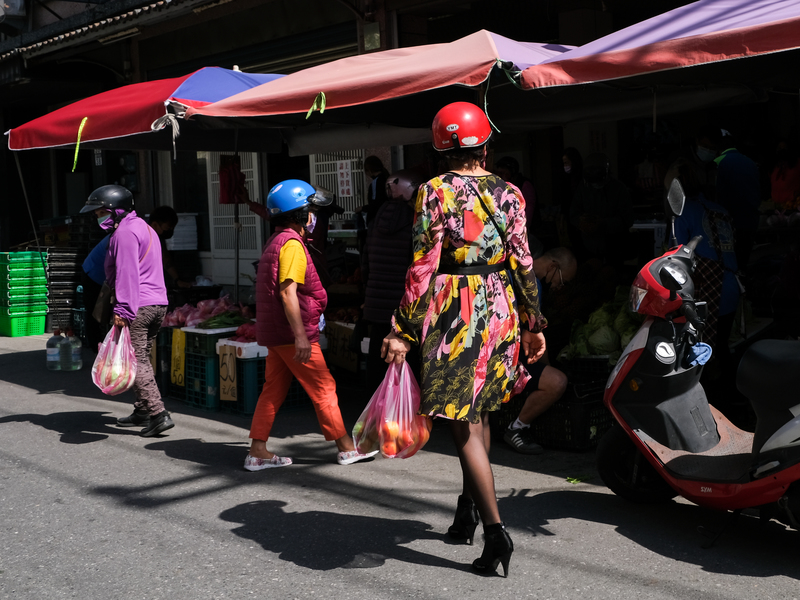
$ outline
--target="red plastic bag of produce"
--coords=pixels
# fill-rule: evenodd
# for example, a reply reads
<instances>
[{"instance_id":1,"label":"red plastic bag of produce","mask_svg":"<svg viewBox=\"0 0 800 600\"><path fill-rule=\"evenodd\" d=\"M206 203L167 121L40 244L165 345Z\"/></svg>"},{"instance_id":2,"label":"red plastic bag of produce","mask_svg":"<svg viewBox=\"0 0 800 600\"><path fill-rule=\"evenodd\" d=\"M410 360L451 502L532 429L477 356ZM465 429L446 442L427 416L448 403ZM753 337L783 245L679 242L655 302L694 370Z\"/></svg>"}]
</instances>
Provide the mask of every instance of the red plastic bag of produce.
<instances>
[{"instance_id":1,"label":"red plastic bag of produce","mask_svg":"<svg viewBox=\"0 0 800 600\"><path fill-rule=\"evenodd\" d=\"M137 368L137 362L131 341L129 327L112 327L103 342L100 346L97 357L92 368L92 379L96 386L105 394L114 396L123 393L132 387L136 376Z\"/></svg>"},{"instance_id":2,"label":"red plastic bag of produce","mask_svg":"<svg viewBox=\"0 0 800 600\"><path fill-rule=\"evenodd\" d=\"M421 449L429 439L432 422L429 417L417 414L420 403L420 389L408 364L404 362L400 365L392 363L389 367L385 378L370 400L353 428L353 439L358 451L365 454L380 449L382 455L387 458L409 458Z\"/></svg>"}]
</instances>

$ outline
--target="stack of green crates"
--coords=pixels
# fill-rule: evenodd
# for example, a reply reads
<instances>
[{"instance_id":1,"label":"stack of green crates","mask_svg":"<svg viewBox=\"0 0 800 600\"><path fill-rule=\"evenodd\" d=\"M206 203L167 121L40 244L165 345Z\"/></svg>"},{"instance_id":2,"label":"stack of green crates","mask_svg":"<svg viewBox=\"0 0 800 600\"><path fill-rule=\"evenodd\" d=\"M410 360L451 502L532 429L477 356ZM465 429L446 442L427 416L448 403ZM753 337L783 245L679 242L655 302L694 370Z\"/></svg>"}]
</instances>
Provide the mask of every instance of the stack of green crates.
<instances>
[{"instance_id":1,"label":"stack of green crates","mask_svg":"<svg viewBox=\"0 0 800 600\"><path fill-rule=\"evenodd\" d=\"M32 252L9 252L0 254L0 336L17 337L44 334L48 305L48 293L46 273L46 253Z\"/></svg>"}]
</instances>

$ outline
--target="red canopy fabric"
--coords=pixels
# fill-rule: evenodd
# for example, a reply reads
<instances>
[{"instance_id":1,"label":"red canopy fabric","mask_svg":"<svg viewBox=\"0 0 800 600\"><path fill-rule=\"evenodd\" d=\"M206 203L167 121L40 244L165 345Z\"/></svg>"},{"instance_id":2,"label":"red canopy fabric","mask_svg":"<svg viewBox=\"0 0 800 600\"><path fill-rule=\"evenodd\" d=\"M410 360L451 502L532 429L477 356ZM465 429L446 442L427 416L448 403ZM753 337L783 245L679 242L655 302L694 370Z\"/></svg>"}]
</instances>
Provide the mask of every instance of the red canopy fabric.
<instances>
[{"instance_id":1,"label":"red canopy fabric","mask_svg":"<svg viewBox=\"0 0 800 600\"><path fill-rule=\"evenodd\" d=\"M178 105L182 111L184 106L202 106L280 77L280 75L253 74L214 67L207 67L181 77L132 84L89 97L52 112L9 131L9 149L14 150L71 146L76 144L81 123L87 118L80 135L80 143L86 143L151 134L153 122L167 114L166 105L172 103Z\"/></svg>"},{"instance_id":2,"label":"red canopy fabric","mask_svg":"<svg viewBox=\"0 0 800 600\"><path fill-rule=\"evenodd\" d=\"M532 89L593 83L606 81L788 51L800 48L800 0L700 0L621 30L524 70L521 77L523 88Z\"/></svg>"},{"instance_id":3,"label":"red canopy fabric","mask_svg":"<svg viewBox=\"0 0 800 600\"><path fill-rule=\"evenodd\" d=\"M187 117L198 115L221 117L247 117L307 113L321 92L325 94L325 110L353 106L397 98L454 85L477 86L485 81L499 60L514 70L520 70L562 53L570 48L564 46L517 42L484 30L453 42L396 49L349 57L298 72L207 106L187 110Z\"/></svg>"}]
</instances>

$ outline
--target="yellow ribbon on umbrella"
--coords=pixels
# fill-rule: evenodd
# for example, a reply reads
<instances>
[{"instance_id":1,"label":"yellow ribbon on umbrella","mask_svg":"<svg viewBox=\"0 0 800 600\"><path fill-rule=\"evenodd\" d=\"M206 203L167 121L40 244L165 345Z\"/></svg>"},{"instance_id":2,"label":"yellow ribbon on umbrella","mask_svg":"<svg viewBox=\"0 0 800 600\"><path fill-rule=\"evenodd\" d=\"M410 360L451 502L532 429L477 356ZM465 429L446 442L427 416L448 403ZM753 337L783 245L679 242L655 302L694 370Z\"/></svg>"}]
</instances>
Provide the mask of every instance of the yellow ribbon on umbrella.
<instances>
[{"instance_id":1,"label":"yellow ribbon on umbrella","mask_svg":"<svg viewBox=\"0 0 800 600\"><path fill-rule=\"evenodd\" d=\"M306 118L307 119L309 118L314 110L318 110L322 113L324 113L326 106L326 97L325 92L320 91L317 95L314 100L311 107L307 113Z\"/></svg>"},{"instance_id":2,"label":"yellow ribbon on umbrella","mask_svg":"<svg viewBox=\"0 0 800 600\"><path fill-rule=\"evenodd\" d=\"M78 131L76 146L73 165L72 172L74 172L76 168L78 158L78 154L82 132L86 122L88 121L88 117L84 117L81 122Z\"/></svg>"}]
</instances>

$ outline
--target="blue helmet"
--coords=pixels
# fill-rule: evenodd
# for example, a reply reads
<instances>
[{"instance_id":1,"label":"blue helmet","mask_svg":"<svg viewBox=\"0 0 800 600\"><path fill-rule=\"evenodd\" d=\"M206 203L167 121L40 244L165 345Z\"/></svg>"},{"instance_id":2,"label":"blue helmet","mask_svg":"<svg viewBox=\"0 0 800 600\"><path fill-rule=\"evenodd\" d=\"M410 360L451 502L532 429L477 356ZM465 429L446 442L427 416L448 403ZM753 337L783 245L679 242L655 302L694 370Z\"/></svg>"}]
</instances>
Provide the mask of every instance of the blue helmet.
<instances>
[{"instance_id":1,"label":"blue helmet","mask_svg":"<svg viewBox=\"0 0 800 600\"><path fill-rule=\"evenodd\" d=\"M331 194L321 188L317 188L301 180L289 179L276 184L270 191L267 198L267 208L271 216L283 214L308 207L309 205L326 206L332 202L333 198Z\"/></svg>"}]
</instances>

